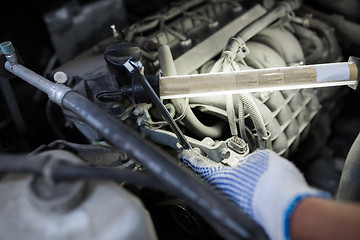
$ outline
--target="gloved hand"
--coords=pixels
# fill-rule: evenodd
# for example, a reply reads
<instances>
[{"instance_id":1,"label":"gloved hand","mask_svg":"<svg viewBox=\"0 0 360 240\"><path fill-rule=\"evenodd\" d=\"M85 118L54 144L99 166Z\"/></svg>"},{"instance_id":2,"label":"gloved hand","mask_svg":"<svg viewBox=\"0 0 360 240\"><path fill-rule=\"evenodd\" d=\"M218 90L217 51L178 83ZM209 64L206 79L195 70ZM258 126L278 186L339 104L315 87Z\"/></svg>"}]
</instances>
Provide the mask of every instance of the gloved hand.
<instances>
[{"instance_id":1,"label":"gloved hand","mask_svg":"<svg viewBox=\"0 0 360 240\"><path fill-rule=\"evenodd\" d=\"M268 150L257 151L247 157L240 163L238 167L227 167L219 163L215 163L200 155L192 151L186 150L179 154L180 161L189 167L209 184L213 186L218 190L227 198L243 209L246 213L261 225L265 230L271 239L277 240L286 239L291 239L290 232L290 220L292 213L300 201L305 198L310 196L329 197L326 193L310 187L306 182L303 176L293 163Z\"/></svg>"}]
</instances>

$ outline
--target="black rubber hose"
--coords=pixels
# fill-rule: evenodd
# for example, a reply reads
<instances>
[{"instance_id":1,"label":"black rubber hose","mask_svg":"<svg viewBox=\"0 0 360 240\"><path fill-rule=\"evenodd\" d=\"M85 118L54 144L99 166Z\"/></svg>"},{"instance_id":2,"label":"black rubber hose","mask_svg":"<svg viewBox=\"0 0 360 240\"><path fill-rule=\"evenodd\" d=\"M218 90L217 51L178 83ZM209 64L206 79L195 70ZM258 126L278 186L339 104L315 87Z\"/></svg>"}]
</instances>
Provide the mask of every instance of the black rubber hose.
<instances>
[{"instance_id":1,"label":"black rubber hose","mask_svg":"<svg viewBox=\"0 0 360 240\"><path fill-rule=\"evenodd\" d=\"M97 168L60 162L52 166L51 173L51 177L55 180L66 180L87 179L110 180L118 181L120 182L125 181L132 184L139 184L143 186L151 187L151 188L165 192L171 192L169 188L165 188L160 184L158 180L153 178L149 173L138 171L135 172L130 170L109 168ZM26 173L38 175L43 175L43 169L48 158L35 155L13 154L0 154L0 172L13 173Z\"/></svg>"},{"instance_id":2,"label":"black rubber hose","mask_svg":"<svg viewBox=\"0 0 360 240\"><path fill-rule=\"evenodd\" d=\"M337 196L337 200L341 201L354 202L360 202L360 144L360 132L352 146L347 156L344 167L342 172L338 191Z\"/></svg>"},{"instance_id":3,"label":"black rubber hose","mask_svg":"<svg viewBox=\"0 0 360 240\"><path fill-rule=\"evenodd\" d=\"M129 128L108 114L98 106L94 104L84 97L74 92L68 92L64 97L62 103L64 108L71 111L76 114L102 134L104 138L116 147L124 151L130 156L146 166L150 172L164 184L175 191L178 197L184 200L216 230L219 234L228 239L269 239L261 226L251 219L242 211L224 199L217 193L198 179L188 171L178 166L172 157L134 132Z\"/></svg>"}]
</instances>

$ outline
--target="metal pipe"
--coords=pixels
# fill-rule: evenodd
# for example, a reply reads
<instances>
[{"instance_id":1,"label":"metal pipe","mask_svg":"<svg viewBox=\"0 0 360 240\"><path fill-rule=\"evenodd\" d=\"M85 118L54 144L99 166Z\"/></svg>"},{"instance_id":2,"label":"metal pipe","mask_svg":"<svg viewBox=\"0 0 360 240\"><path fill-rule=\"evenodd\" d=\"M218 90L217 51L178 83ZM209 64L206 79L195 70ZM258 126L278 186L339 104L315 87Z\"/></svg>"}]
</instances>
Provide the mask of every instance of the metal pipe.
<instances>
[{"instance_id":1,"label":"metal pipe","mask_svg":"<svg viewBox=\"0 0 360 240\"><path fill-rule=\"evenodd\" d=\"M51 82L40 75L32 71L20 64L16 64L12 65L7 61L5 64L5 68L10 72L29 83L31 85L38 89L47 94L50 100L61 106L62 104L62 100L65 94L73 90L65 85Z\"/></svg>"}]
</instances>

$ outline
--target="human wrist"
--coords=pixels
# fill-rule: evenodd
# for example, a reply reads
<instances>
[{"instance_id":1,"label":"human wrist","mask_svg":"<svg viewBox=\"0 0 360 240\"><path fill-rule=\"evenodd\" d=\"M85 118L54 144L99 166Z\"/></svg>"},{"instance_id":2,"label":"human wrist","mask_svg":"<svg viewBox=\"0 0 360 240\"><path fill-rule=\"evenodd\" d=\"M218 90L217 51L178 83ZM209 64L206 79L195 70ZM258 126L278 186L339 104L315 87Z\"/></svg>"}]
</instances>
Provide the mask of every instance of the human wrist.
<instances>
[{"instance_id":1,"label":"human wrist","mask_svg":"<svg viewBox=\"0 0 360 240\"><path fill-rule=\"evenodd\" d=\"M269 159L270 159L268 169L261 177L258 182L254 196L253 203L254 215L254 219L262 225L271 239L290 239L290 219L298 204L304 199L315 196L326 197L329 196L325 193L309 186L301 173L294 165L294 164L270 152Z\"/></svg>"},{"instance_id":2,"label":"human wrist","mask_svg":"<svg viewBox=\"0 0 360 240\"><path fill-rule=\"evenodd\" d=\"M290 205L285 214L284 223L284 230L285 240L289 240L293 239L293 231L292 233L293 227L293 222L294 218L299 218L299 216L304 216L300 214L302 210L303 211L305 205L305 209L308 209L308 203L312 201L311 200L315 198L320 198L317 196L307 194L303 195L300 195L296 197ZM296 214L297 216L294 215Z\"/></svg>"},{"instance_id":3,"label":"human wrist","mask_svg":"<svg viewBox=\"0 0 360 240\"><path fill-rule=\"evenodd\" d=\"M300 202L297 208L295 209L291 219L291 234L293 240L311 240L354 239L359 239L360 233L360 218L358 217L360 214L360 205L347 203L346 204L335 201L331 199L327 199L315 197L309 197Z\"/></svg>"}]
</instances>

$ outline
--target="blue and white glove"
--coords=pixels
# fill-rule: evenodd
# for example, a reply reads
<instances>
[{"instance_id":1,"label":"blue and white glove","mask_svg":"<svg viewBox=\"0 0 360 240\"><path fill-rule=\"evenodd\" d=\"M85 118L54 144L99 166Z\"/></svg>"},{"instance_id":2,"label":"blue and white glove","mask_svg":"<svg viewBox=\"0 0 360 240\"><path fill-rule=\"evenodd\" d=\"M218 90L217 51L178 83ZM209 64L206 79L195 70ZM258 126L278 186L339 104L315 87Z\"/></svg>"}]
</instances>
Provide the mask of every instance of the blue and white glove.
<instances>
[{"instance_id":1,"label":"blue and white glove","mask_svg":"<svg viewBox=\"0 0 360 240\"><path fill-rule=\"evenodd\" d=\"M327 197L329 196L325 193L310 187L306 182L303 176L293 163L268 150L257 151L245 158L238 167L227 167L221 164L213 162L206 158L192 151L185 150L179 154L180 161L189 167L209 184L213 186L223 194L228 199L234 202L263 227L271 239L276 240L287 239L291 239L290 232L290 220L293 211L301 200L311 196Z\"/></svg>"}]
</instances>

